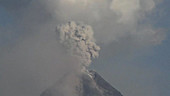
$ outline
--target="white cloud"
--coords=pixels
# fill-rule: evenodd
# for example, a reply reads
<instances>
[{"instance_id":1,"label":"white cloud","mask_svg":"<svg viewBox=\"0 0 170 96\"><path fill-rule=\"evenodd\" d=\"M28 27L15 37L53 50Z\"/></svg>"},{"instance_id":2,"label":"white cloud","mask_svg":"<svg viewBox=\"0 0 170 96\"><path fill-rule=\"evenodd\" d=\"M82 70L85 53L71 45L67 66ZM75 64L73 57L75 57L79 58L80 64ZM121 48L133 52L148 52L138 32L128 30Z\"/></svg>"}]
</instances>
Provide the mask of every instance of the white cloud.
<instances>
[{"instance_id":1,"label":"white cloud","mask_svg":"<svg viewBox=\"0 0 170 96\"><path fill-rule=\"evenodd\" d=\"M140 0L113 0L111 4L111 11L112 9L114 13L115 12L118 16L120 16L119 22L132 22L133 19L136 18L135 15L140 9L141 8L140 4Z\"/></svg>"},{"instance_id":2,"label":"white cloud","mask_svg":"<svg viewBox=\"0 0 170 96\"><path fill-rule=\"evenodd\" d=\"M139 18L140 20L140 15L144 15L145 13L146 12L151 11L155 6L155 2L152 0L113 0L111 4L111 10L113 10L113 12L114 12L120 17L119 20L120 23L122 23L137 22L138 20Z\"/></svg>"}]
</instances>

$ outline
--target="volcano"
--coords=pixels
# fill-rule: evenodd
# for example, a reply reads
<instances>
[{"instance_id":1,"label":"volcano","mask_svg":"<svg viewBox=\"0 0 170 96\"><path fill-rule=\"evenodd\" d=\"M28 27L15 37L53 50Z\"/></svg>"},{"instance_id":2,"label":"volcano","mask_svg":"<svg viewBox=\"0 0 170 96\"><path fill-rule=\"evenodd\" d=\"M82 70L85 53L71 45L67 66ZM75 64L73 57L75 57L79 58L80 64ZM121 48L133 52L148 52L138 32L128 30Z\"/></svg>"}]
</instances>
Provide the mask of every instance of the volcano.
<instances>
[{"instance_id":1,"label":"volcano","mask_svg":"<svg viewBox=\"0 0 170 96\"><path fill-rule=\"evenodd\" d=\"M77 96L123 96L118 90L113 87L106 81L96 72L92 70L89 71L80 76L80 81L79 85L77 85L75 89L74 89L76 93ZM53 88L50 88L44 91L40 96L66 96L62 94L59 94L57 89L54 88L56 87L51 87Z\"/></svg>"}]
</instances>

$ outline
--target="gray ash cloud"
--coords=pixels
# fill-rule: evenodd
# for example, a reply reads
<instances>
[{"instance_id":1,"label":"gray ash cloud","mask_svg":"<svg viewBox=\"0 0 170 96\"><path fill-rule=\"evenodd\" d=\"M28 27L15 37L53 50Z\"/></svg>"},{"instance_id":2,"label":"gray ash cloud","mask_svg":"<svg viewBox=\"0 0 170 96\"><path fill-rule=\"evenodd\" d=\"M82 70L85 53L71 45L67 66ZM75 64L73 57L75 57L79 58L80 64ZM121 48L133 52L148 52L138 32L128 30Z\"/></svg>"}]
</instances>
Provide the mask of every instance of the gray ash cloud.
<instances>
[{"instance_id":1,"label":"gray ash cloud","mask_svg":"<svg viewBox=\"0 0 170 96\"><path fill-rule=\"evenodd\" d=\"M88 25L75 23L74 21L71 22L69 22L65 24L58 26L57 27L57 32L59 36L59 40L61 44L65 46L68 52L77 57L80 59L82 65L85 66L89 66L90 62L91 64L92 58L95 58L99 56L99 52L100 48L95 42L95 40L93 36L93 29Z\"/></svg>"}]
</instances>

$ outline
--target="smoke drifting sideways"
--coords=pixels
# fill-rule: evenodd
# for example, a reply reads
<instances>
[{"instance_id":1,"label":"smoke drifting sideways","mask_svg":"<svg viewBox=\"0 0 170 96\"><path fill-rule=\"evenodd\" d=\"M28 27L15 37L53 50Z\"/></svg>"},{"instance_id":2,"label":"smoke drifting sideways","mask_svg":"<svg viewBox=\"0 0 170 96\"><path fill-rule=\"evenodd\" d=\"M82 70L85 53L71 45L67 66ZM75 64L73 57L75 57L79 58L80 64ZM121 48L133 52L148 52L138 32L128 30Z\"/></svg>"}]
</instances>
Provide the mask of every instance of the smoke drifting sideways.
<instances>
[{"instance_id":1,"label":"smoke drifting sideways","mask_svg":"<svg viewBox=\"0 0 170 96\"><path fill-rule=\"evenodd\" d=\"M63 47L57 42L56 38L55 27L58 25L53 26L53 24L50 28L50 26L45 24L46 25L40 25L44 27L45 28L40 28L33 30L32 28L31 31L38 33L31 34L31 35L24 38L25 39L20 39L21 41L16 43L15 45L11 45L6 48L8 49L4 49L3 56L1 53L0 64L0 77L1 75L0 83L1 87L0 88L0 95L3 96L38 96L45 90L49 87L54 85L57 81L64 77L65 75L66 74L71 73L68 75L70 76L70 74L78 74L81 70L79 65L80 63L78 59L66 53ZM69 79L74 77L69 77L68 81L73 79ZM68 84L68 83L64 82L63 84L69 85ZM69 83L69 84L73 84L74 83Z\"/></svg>"},{"instance_id":2,"label":"smoke drifting sideways","mask_svg":"<svg viewBox=\"0 0 170 96\"><path fill-rule=\"evenodd\" d=\"M77 56L80 60L82 65L85 67L89 66L90 63L91 65L92 58L95 58L99 56L99 53L98 53L100 49L100 47L96 45L95 40L93 37L93 31L91 27L91 26L88 25L78 24L72 21L73 22L66 23L68 24L58 26L57 29L57 33L59 33L58 38L60 38L60 43L64 45L70 54L71 53L73 55Z\"/></svg>"}]
</instances>

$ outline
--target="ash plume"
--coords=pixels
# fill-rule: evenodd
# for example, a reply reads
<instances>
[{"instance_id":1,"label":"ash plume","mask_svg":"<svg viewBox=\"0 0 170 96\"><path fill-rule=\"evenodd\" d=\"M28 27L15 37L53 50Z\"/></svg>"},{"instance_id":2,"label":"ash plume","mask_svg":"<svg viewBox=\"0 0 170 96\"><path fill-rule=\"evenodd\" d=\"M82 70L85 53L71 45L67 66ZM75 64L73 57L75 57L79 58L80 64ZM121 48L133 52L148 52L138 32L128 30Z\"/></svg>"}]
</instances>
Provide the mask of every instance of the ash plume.
<instances>
[{"instance_id":1,"label":"ash plume","mask_svg":"<svg viewBox=\"0 0 170 96\"><path fill-rule=\"evenodd\" d=\"M67 50L73 55L74 55L80 59L82 65L85 66L89 66L92 60L92 58L95 58L99 56L99 52L100 48L95 42L95 40L93 36L93 31L91 27L92 26L82 24L74 23L76 22L73 21L69 22L63 25L57 26L57 32L59 37L58 37L61 44L66 47L66 51Z\"/></svg>"},{"instance_id":2,"label":"ash plume","mask_svg":"<svg viewBox=\"0 0 170 96\"><path fill-rule=\"evenodd\" d=\"M108 65L108 57L113 60L123 61L123 56L131 57L129 54L137 51L143 49L141 50L148 51L144 48L160 45L166 36L165 32L158 27L153 26L152 22L148 21L153 12L158 4L158 2L163 0L0 0L0 15L6 13L4 17L11 19L5 20L7 24L0 26L0 77L1 75L0 84L0 96L38 96L43 91L55 83L59 80L63 81L65 87L69 86L73 87L76 85L74 73L79 75L80 68L89 66L93 59L99 56L100 47L96 44L100 44L101 48L100 57L98 62L103 64L102 68L104 72L107 68L103 67ZM136 69L132 66L128 66L127 62L120 64L118 63L120 67L115 67L117 62L114 61L110 67L112 68L110 73L115 73L114 77L111 82L115 82L114 80L117 72L121 71L122 72L119 74L121 79L118 78L117 83L123 93L129 96L155 96L155 93L159 90L155 90L152 85L153 85L160 90L163 90L153 82L154 78L152 77L154 73L149 76L144 76L141 78L151 78L151 82L147 83L139 83L139 86L146 86L143 88L136 88L136 82L134 85L135 87L130 86L134 83L128 78L133 78L140 75L145 68ZM134 71L135 75L129 75L129 71L122 71L121 67L126 68L125 65L133 69L142 70L138 72ZM82 20L83 24L74 23ZM57 28L57 37L56 34L56 25L60 25ZM128 82L129 86L121 82ZM146 89L153 89L152 91L148 90L146 94ZM65 24L63 22L74 21ZM66 94L71 95L68 91L68 93L64 92ZM65 76L64 75L68 73L72 73ZM112 67L115 66L114 72ZM138 94L139 91L143 94ZM59 39L57 43L56 38ZM65 81L61 78L67 79ZM59 82L57 84L62 86ZM143 81L142 79L137 82ZM66 49L68 53L65 53ZM110 75L112 78L113 74ZM147 74L151 72L146 72ZM92 31L91 25L93 29Z\"/></svg>"}]
</instances>

